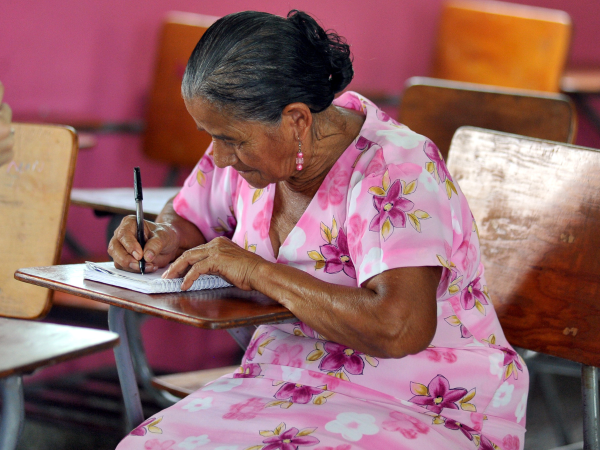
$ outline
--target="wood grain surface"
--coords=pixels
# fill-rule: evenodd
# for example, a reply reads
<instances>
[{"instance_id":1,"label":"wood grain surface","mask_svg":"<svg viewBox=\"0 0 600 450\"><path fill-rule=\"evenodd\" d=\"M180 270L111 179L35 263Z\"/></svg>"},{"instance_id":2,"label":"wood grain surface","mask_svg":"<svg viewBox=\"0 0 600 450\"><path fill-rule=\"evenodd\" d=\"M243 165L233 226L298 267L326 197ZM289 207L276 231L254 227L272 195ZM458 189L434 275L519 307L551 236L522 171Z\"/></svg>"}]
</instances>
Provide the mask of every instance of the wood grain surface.
<instances>
[{"instance_id":1,"label":"wood grain surface","mask_svg":"<svg viewBox=\"0 0 600 450\"><path fill-rule=\"evenodd\" d=\"M290 311L275 301L256 291L244 291L234 287L181 293L161 294L145 294L109 285L83 279L84 264L54 266L19 269L15 274L16 279L22 281L128 309L206 329L222 329L269 323L293 319L294 317Z\"/></svg>"},{"instance_id":2,"label":"wood grain surface","mask_svg":"<svg viewBox=\"0 0 600 450\"><path fill-rule=\"evenodd\" d=\"M399 121L418 133L428 137L437 145L444 158L447 158L451 140L456 130L462 126L472 126L572 144L576 135L576 110L569 98L565 95L504 88L423 77L413 77L407 81L399 111Z\"/></svg>"},{"instance_id":3,"label":"wood grain surface","mask_svg":"<svg viewBox=\"0 0 600 450\"><path fill-rule=\"evenodd\" d=\"M240 366L228 366L224 367L188 372L164 375L152 378L152 385L157 388L164 390L180 398L183 398L201 388L209 382L228 374L233 373Z\"/></svg>"},{"instance_id":4,"label":"wood grain surface","mask_svg":"<svg viewBox=\"0 0 600 450\"><path fill-rule=\"evenodd\" d=\"M40 367L46 366L113 347L118 343L119 338L116 333L100 330L30 321L0 318L0 371L0 378L15 374L27 374Z\"/></svg>"},{"instance_id":5,"label":"wood grain surface","mask_svg":"<svg viewBox=\"0 0 600 450\"><path fill-rule=\"evenodd\" d=\"M58 263L63 239L73 173L77 155L77 138L72 128L47 125L28 125L15 123L15 155L13 161L0 168L0 217L2 221L0 241L0 316L35 318L46 314L50 306L49 291L33 286L27 286L13 280L13 274L17 268L38 265L44 266Z\"/></svg>"},{"instance_id":6,"label":"wood grain surface","mask_svg":"<svg viewBox=\"0 0 600 450\"><path fill-rule=\"evenodd\" d=\"M433 66L432 76L452 80L542 91L559 92L560 81L569 50L571 31L571 20L566 12L496 1L455 0L445 3L441 15Z\"/></svg>"},{"instance_id":7,"label":"wood grain surface","mask_svg":"<svg viewBox=\"0 0 600 450\"><path fill-rule=\"evenodd\" d=\"M600 208L600 151L467 127L459 130L452 142L449 169L467 198L478 225L482 255L489 290L507 338L513 345L594 366L600 366Z\"/></svg>"}]
</instances>

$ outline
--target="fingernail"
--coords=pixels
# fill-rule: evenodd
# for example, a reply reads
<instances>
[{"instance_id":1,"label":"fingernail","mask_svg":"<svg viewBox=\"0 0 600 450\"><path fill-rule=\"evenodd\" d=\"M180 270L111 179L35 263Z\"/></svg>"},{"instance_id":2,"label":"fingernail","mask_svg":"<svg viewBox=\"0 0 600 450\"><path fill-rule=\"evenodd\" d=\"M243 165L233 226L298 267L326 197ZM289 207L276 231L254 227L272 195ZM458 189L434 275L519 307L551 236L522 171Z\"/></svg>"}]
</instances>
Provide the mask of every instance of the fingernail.
<instances>
[{"instance_id":1,"label":"fingernail","mask_svg":"<svg viewBox=\"0 0 600 450\"><path fill-rule=\"evenodd\" d=\"M153 260L155 256L154 252L150 250L144 253L144 258L147 262Z\"/></svg>"},{"instance_id":2,"label":"fingernail","mask_svg":"<svg viewBox=\"0 0 600 450\"><path fill-rule=\"evenodd\" d=\"M139 252L135 251L131 254L137 259L140 260L141 258L141 256Z\"/></svg>"},{"instance_id":3,"label":"fingernail","mask_svg":"<svg viewBox=\"0 0 600 450\"><path fill-rule=\"evenodd\" d=\"M139 263L135 262L131 263L130 263L129 267L134 270L140 269L139 268Z\"/></svg>"}]
</instances>

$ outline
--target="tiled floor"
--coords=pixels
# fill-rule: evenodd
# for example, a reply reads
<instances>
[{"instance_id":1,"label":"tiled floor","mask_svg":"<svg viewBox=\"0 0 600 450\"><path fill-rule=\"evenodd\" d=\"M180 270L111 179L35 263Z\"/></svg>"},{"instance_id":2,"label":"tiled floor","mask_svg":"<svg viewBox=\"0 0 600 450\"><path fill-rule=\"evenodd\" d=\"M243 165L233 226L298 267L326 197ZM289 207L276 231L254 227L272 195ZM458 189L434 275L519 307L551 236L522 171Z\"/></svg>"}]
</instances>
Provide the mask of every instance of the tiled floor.
<instances>
[{"instance_id":1,"label":"tiled floor","mask_svg":"<svg viewBox=\"0 0 600 450\"><path fill-rule=\"evenodd\" d=\"M114 450L120 438L120 432L114 431L91 430L86 427L69 425L59 425L33 420L27 420L18 450L80 450L84 449L103 450ZM528 432L526 436L525 450L547 450L556 446L554 431L555 425L549 417L547 406L544 402L540 390L537 386L533 386L530 395L527 416ZM578 378L562 376L556 376L559 398L562 410L563 422L570 433L573 440L578 441L582 439L580 382Z\"/></svg>"}]
</instances>

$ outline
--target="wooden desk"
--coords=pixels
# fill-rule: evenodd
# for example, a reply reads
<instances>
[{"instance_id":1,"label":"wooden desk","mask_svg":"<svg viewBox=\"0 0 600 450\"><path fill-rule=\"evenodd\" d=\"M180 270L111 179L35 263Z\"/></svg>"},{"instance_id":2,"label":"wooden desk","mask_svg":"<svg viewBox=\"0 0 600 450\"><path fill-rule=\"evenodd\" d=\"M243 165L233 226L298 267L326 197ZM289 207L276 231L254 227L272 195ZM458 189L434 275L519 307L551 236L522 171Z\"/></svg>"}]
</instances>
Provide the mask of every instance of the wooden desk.
<instances>
[{"instance_id":1,"label":"wooden desk","mask_svg":"<svg viewBox=\"0 0 600 450\"><path fill-rule=\"evenodd\" d=\"M19 269L15 274L16 279L28 283L72 294L118 307L136 311L206 329L227 329L289 320L294 317L290 311L275 301L255 291L244 291L233 287L219 289L167 294L144 294L114 286L83 279L84 264L65 265Z\"/></svg>"},{"instance_id":2,"label":"wooden desk","mask_svg":"<svg viewBox=\"0 0 600 450\"><path fill-rule=\"evenodd\" d=\"M129 188L97 189L80 189L74 188L71 192L71 203L107 213L123 215L135 214L135 205L133 187ZM143 205L145 218L149 220L155 220L157 216L167 202L178 193L181 188L177 187L171 187L167 188L144 188L144 198Z\"/></svg>"},{"instance_id":3,"label":"wooden desk","mask_svg":"<svg viewBox=\"0 0 600 450\"><path fill-rule=\"evenodd\" d=\"M108 321L110 330L118 333L121 343L114 350L125 406L129 430L144 420L136 377L133 366L125 320L125 310L131 310L206 329L227 329L232 336L240 345L245 346L249 342L253 329L247 326L278 322L286 322L296 320L291 312L273 300L259 293L246 291L235 288L229 288L181 293L148 295L117 287L83 279L84 264L28 268L16 270L15 276L17 280L99 301L110 305Z\"/></svg>"},{"instance_id":4,"label":"wooden desk","mask_svg":"<svg viewBox=\"0 0 600 450\"><path fill-rule=\"evenodd\" d=\"M0 368L0 379L14 374L29 373L38 368L69 360L102 350L112 348L118 341L117 335L100 330L23 320L0 318Z\"/></svg>"}]
</instances>

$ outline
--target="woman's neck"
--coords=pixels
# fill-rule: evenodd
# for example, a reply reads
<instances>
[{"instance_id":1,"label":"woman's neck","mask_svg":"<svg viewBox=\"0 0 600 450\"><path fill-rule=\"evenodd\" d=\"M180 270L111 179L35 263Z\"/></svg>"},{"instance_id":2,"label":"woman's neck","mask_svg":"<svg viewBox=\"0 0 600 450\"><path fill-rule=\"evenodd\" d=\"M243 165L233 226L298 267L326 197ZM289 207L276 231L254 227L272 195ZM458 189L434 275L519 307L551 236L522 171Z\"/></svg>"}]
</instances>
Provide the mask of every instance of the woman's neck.
<instances>
[{"instance_id":1,"label":"woman's neck","mask_svg":"<svg viewBox=\"0 0 600 450\"><path fill-rule=\"evenodd\" d=\"M348 147L357 137L365 121L365 116L359 112L331 105L328 109L316 115L308 141L303 143L304 168L300 173L282 182L288 190L312 198L335 163Z\"/></svg>"}]
</instances>

